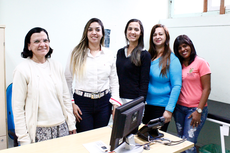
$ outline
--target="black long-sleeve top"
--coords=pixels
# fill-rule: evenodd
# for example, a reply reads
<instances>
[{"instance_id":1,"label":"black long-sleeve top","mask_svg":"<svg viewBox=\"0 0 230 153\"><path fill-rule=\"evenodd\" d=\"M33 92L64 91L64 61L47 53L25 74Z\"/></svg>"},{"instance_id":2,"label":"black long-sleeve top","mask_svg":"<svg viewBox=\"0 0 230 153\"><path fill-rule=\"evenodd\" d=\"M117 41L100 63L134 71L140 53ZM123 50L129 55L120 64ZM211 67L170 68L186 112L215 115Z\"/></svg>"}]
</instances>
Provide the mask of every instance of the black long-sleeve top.
<instances>
[{"instance_id":1,"label":"black long-sleeve top","mask_svg":"<svg viewBox=\"0 0 230 153\"><path fill-rule=\"evenodd\" d=\"M141 53L141 66L135 66L131 61L130 56L128 57L125 56L125 48L118 49L117 56L116 64L117 68L117 72L119 80L119 85L120 85L119 89L120 97L123 98L132 99L136 98L140 96L144 96L146 99L147 91L148 91L149 75L151 60L151 55L145 50L144 49Z\"/></svg>"}]
</instances>

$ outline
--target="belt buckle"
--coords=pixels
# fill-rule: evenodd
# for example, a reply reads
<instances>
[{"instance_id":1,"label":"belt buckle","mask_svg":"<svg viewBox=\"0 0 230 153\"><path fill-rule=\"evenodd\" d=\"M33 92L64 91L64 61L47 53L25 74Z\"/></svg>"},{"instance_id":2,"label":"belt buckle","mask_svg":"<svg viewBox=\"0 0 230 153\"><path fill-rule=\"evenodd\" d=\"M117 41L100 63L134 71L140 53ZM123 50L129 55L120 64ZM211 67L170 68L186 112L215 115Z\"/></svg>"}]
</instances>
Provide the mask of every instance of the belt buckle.
<instances>
[{"instance_id":1,"label":"belt buckle","mask_svg":"<svg viewBox=\"0 0 230 153\"><path fill-rule=\"evenodd\" d=\"M92 100L93 98L94 100L95 96L92 92L91 97Z\"/></svg>"},{"instance_id":2,"label":"belt buckle","mask_svg":"<svg viewBox=\"0 0 230 153\"><path fill-rule=\"evenodd\" d=\"M91 95L91 99L98 99L99 95L96 93L92 93Z\"/></svg>"}]
</instances>

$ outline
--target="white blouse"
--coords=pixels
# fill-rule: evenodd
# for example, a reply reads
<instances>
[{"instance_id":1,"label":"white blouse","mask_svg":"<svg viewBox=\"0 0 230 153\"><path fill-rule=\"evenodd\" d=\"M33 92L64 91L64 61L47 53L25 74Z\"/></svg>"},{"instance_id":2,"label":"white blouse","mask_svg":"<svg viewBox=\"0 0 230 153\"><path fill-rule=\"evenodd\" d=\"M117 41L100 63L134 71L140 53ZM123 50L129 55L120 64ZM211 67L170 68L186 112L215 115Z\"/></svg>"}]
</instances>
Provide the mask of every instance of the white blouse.
<instances>
[{"instance_id":1,"label":"white blouse","mask_svg":"<svg viewBox=\"0 0 230 153\"><path fill-rule=\"evenodd\" d=\"M72 72L70 69L70 65L71 53L70 55L66 66L65 75L67 82L71 95L71 99L73 99L73 93L74 89L89 92L96 93L109 89L111 93L111 96L110 103L118 105L121 105L121 101L119 95L119 87L117 74L115 61L116 61L111 51L104 47L101 47L101 50L94 58L91 54L89 49L87 49L87 56L84 75L81 79L77 78L76 76L73 78ZM75 82L75 84L76 85L72 86L73 80L74 78Z\"/></svg>"},{"instance_id":2,"label":"white blouse","mask_svg":"<svg viewBox=\"0 0 230 153\"><path fill-rule=\"evenodd\" d=\"M35 67L40 80L38 89L40 94L39 95L38 111L37 126L40 127L51 127L59 125L65 122L65 118L59 101L58 98L57 92L55 87L55 83L50 74L51 74L50 65L48 59L46 62L42 64L40 63L36 63L32 61Z\"/></svg>"}]
</instances>

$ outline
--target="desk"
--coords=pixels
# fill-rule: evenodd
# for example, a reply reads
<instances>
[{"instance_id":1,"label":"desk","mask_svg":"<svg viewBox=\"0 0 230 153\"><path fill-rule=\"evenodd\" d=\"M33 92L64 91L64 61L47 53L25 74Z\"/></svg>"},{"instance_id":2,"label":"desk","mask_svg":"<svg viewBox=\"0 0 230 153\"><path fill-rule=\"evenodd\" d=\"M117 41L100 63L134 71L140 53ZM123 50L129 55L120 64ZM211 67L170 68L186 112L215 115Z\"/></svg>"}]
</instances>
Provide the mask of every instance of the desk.
<instances>
[{"instance_id":1,"label":"desk","mask_svg":"<svg viewBox=\"0 0 230 153\"><path fill-rule=\"evenodd\" d=\"M224 136L228 136L229 135L230 119L229 112L230 108L230 104L223 103L215 101L209 100L208 101L208 111L209 111L207 120L215 123L220 124L220 128L221 146L222 152L225 152L225 141Z\"/></svg>"},{"instance_id":2,"label":"desk","mask_svg":"<svg viewBox=\"0 0 230 153\"><path fill-rule=\"evenodd\" d=\"M75 152L82 153L88 153L87 149L83 146L83 144L97 141L101 140L102 141L109 146L111 131L113 130L109 127L104 127L102 128L101 128L68 136L60 138L45 141L28 145L11 148L3 150L0 150L0 153L32 153L30 152L37 153L77 153ZM193 147L193 143L186 141L178 145L172 146L166 146L158 143L151 145L150 150L146 151L145 150L142 152L151 153L151 152L158 153L178 153L185 150L190 148ZM168 138L172 140L179 140L181 139L177 137L167 133L163 133L165 134L165 138ZM142 141L137 138L135 138L139 144L144 142Z\"/></svg>"}]
</instances>

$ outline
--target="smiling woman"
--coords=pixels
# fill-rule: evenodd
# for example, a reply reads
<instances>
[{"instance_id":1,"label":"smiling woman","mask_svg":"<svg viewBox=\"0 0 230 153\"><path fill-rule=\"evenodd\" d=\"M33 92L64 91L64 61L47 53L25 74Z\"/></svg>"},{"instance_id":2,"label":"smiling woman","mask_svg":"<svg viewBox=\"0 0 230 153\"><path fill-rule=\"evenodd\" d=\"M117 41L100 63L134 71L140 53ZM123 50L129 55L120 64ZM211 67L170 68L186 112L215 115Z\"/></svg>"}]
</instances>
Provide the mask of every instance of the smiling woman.
<instances>
[{"instance_id":1,"label":"smiling woman","mask_svg":"<svg viewBox=\"0 0 230 153\"><path fill-rule=\"evenodd\" d=\"M157 118L163 116L165 119L165 124L161 128L161 130L166 131L170 121L172 117L172 113L174 110L177 100L179 96L182 82L182 76L181 67L180 63L178 59L172 52L169 46L170 36L168 31L165 26L160 24L155 24L152 29L150 36L150 42L149 40L150 45L149 52L151 55L152 60L150 68L150 79L148 88L147 99L146 97L147 104L145 107L145 111L143 121L144 124L146 124L152 119Z\"/></svg>"},{"instance_id":2,"label":"smiling woman","mask_svg":"<svg viewBox=\"0 0 230 153\"><path fill-rule=\"evenodd\" d=\"M76 126L77 128L77 132L81 132L105 126L108 124L111 114L112 104L114 108L114 111L116 107L121 105L120 100L118 93L119 86L118 85L118 81L115 64L115 59L111 52L107 48L103 47L105 33L103 24L100 20L96 18L92 18L86 23L83 33L82 38L80 42L74 49L71 53L67 64L65 74L67 82L69 87L69 91L72 93L71 97L73 102L73 106L74 112L77 122ZM72 86L73 80L75 80L75 86Z\"/></svg>"},{"instance_id":3,"label":"smiling woman","mask_svg":"<svg viewBox=\"0 0 230 153\"><path fill-rule=\"evenodd\" d=\"M122 99L123 103L125 103L140 96L144 96L146 99L147 89L148 91L149 73L151 59L150 55L144 48L143 37L144 39L144 31L143 26L140 20L136 19L133 19L129 20L126 26L124 31L126 40L128 45L118 50L117 55L117 59L116 63L119 80L120 89L119 90L120 96Z\"/></svg>"},{"instance_id":4,"label":"smiling woman","mask_svg":"<svg viewBox=\"0 0 230 153\"><path fill-rule=\"evenodd\" d=\"M176 55L179 59L182 66L182 77L183 81L181 91L174 113L174 117L176 124L178 134L181 138L185 138L189 141L193 142L195 145L197 142L198 136L206 120L208 112L207 103L211 88L211 73L209 65L205 60L197 56L195 48L190 38L186 35L180 35L175 39L174 44L174 51ZM196 147L194 147L184 152L188 153L196 153Z\"/></svg>"},{"instance_id":5,"label":"smiling woman","mask_svg":"<svg viewBox=\"0 0 230 153\"><path fill-rule=\"evenodd\" d=\"M49 45L50 42L48 32L44 29L39 27L35 27L28 32L25 38L24 47L23 51L21 54L26 60L17 66L14 72L13 82L12 97L13 110L15 125L15 132L21 145L23 145L46 140L64 136L76 133L75 122L71 101L69 98L69 93L62 67L59 63L50 59L53 49Z\"/></svg>"},{"instance_id":6,"label":"smiling woman","mask_svg":"<svg viewBox=\"0 0 230 153\"><path fill-rule=\"evenodd\" d=\"M98 51L99 53L100 49L100 42L103 35L101 26L98 22L95 22L91 23L88 29L87 36L88 40L88 44L90 47L91 48L90 53L92 54L94 52L93 56L95 56ZM96 54L95 52L96 50Z\"/></svg>"},{"instance_id":7,"label":"smiling woman","mask_svg":"<svg viewBox=\"0 0 230 153\"><path fill-rule=\"evenodd\" d=\"M49 51L49 41L47 37L47 34L43 31L39 32L41 33L36 33L32 34L32 35L30 39L30 43L28 45L28 50L31 50L33 54L32 58L31 59L36 62L39 63L44 63L46 60L45 55L46 57L46 55Z\"/></svg>"}]
</instances>

